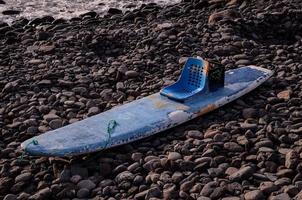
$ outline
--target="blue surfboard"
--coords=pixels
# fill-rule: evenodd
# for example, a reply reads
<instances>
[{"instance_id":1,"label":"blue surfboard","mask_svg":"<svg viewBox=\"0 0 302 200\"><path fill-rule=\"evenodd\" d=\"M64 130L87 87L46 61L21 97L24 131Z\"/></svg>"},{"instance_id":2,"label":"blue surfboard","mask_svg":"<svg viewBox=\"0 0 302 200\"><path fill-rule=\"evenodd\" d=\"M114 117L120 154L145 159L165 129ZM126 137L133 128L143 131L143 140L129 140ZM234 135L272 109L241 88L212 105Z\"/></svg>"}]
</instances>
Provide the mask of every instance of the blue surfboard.
<instances>
[{"instance_id":1,"label":"blue surfboard","mask_svg":"<svg viewBox=\"0 0 302 200\"><path fill-rule=\"evenodd\" d=\"M181 102L169 97L169 95L164 95L157 93L121 106L117 106L110 110L58 129L54 130L48 132L32 138L22 143L21 146L26 152L32 155L49 156L69 156L83 154L97 151L124 144L141 139L181 124L209 112L230 102L251 91L268 79L272 75L272 71L262 68L254 66L247 66L238 69L230 70L225 72L224 83L224 87L219 88L212 92L208 92L195 95L192 99Z\"/></svg>"}]
</instances>

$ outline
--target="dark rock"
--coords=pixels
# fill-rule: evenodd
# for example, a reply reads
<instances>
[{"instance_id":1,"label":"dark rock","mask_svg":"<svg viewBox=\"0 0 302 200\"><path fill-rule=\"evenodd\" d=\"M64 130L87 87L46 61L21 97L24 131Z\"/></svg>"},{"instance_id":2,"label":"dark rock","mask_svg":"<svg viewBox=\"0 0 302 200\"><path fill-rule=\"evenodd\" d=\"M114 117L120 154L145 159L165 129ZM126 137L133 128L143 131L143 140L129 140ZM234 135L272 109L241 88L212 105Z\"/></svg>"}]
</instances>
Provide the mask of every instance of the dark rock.
<instances>
[{"instance_id":1,"label":"dark rock","mask_svg":"<svg viewBox=\"0 0 302 200\"><path fill-rule=\"evenodd\" d=\"M80 198L87 198L88 197L90 192L89 193L89 189L85 188L82 188L78 190L77 193L77 197Z\"/></svg>"},{"instance_id":2,"label":"dark rock","mask_svg":"<svg viewBox=\"0 0 302 200\"><path fill-rule=\"evenodd\" d=\"M205 185L204 186L201 191L200 193L202 196L209 197L213 192L216 187L218 187L218 183L213 181L214 182L210 182Z\"/></svg>"},{"instance_id":3,"label":"dark rock","mask_svg":"<svg viewBox=\"0 0 302 200\"><path fill-rule=\"evenodd\" d=\"M258 116L258 111L256 109L250 108L245 108L247 109L243 109L242 114L245 119L249 118L253 118Z\"/></svg>"},{"instance_id":4,"label":"dark rock","mask_svg":"<svg viewBox=\"0 0 302 200\"><path fill-rule=\"evenodd\" d=\"M138 76L139 74L139 73L133 70L128 70L130 71L126 71L125 75L130 78L134 78Z\"/></svg>"},{"instance_id":5,"label":"dark rock","mask_svg":"<svg viewBox=\"0 0 302 200\"><path fill-rule=\"evenodd\" d=\"M108 13L109 14L114 15L118 14L122 14L122 11L116 8L109 8Z\"/></svg>"},{"instance_id":6,"label":"dark rock","mask_svg":"<svg viewBox=\"0 0 302 200\"><path fill-rule=\"evenodd\" d=\"M130 172L129 171L125 171L120 173L115 177L115 181L118 183L121 183L123 181L131 181L133 180L135 176Z\"/></svg>"},{"instance_id":7,"label":"dark rock","mask_svg":"<svg viewBox=\"0 0 302 200\"><path fill-rule=\"evenodd\" d=\"M194 181L190 180L192 181L187 181L183 183L180 185L180 189L181 191L188 192L194 185Z\"/></svg>"},{"instance_id":8,"label":"dark rock","mask_svg":"<svg viewBox=\"0 0 302 200\"><path fill-rule=\"evenodd\" d=\"M72 176L74 175L78 175L82 178L84 178L84 179L88 177L88 172L87 168L84 168L77 165L72 165L70 169L71 170L71 174Z\"/></svg>"},{"instance_id":9,"label":"dark rock","mask_svg":"<svg viewBox=\"0 0 302 200\"><path fill-rule=\"evenodd\" d=\"M2 14L5 15L17 15L21 13L21 11L15 10L6 10L2 11Z\"/></svg>"},{"instance_id":10,"label":"dark rock","mask_svg":"<svg viewBox=\"0 0 302 200\"><path fill-rule=\"evenodd\" d=\"M70 170L66 169L64 169L60 174L60 180L61 182L65 182L69 181L71 177L71 173Z\"/></svg>"},{"instance_id":11,"label":"dark rock","mask_svg":"<svg viewBox=\"0 0 302 200\"><path fill-rule=\"evenodd\" d=\"M152 187L154 188L150 188L147 193L145 197L147 199L149 199L155 197L159 198L163 195L162 194L161 190L157 187Z\"/></svg>"},{"instance_id":12,"label":"dark rock","mask_svg":"<svg viewBox=\"0 0 302 200\"><path fill-rule=\"evenodd\" d=\"M293 197L297 195L300 191L298 187L293 185L291 185L287 186L284 190L285 194L286 193L291 197Z\"/></svg>"},{"instance_id":13,"label":"dark rock","mask_svg":"<svg viewBox=\"0 0 302 200\"><path fill-rule=\"evenodd\" d=\"M53 129L56 129L62 127L63 123L61 119L54 119L49 122L49 126Z\"/></svg>"},{"instance_id":14,"label":"dark rock","mask_svg":"<svg viewBox=\"0 0 302 200\"><path fill-rule=\"evenodd\" d=\"M259 188L264 194L269 194L273 192L278 190L278 187L272 182L261 182Z\"/></svg>"},{"instance_id":15,"label":"dark rock","mask_svg":"<svg viewBox=\"0 0 302 200\"><path fill-rule=\"evenodd\" d=\"M98 114L100 111L101 110L97 107L92 107L90 108L89 108L88 112L88 116L92 116Z\"/></svg>"},{"instance_id":16,"label":"dark rock","mask_svg":"<svg viewBox=\"0 0 302 200\"><path fill-rule=\"evenodd\" d=\"M95 188L96 186L96 184L90 180L88 179L86 180L82 180L78 182L77 186L80 188L85 188L89 190L91 190Z\"/></svg>"}]
</instances>

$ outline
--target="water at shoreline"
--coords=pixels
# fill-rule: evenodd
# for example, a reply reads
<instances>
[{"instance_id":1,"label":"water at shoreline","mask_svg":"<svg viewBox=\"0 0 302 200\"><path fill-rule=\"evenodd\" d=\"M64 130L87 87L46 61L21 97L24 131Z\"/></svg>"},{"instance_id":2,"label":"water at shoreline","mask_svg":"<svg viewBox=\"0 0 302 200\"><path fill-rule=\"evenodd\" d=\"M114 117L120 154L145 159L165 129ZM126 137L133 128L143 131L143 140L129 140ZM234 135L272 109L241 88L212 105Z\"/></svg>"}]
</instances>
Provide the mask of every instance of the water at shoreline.
<instances>
[{"instance_id":1,"label":"water at shoreline","mask_svg":"<svg viewBox=\"0 0 302 200\"><path fill-rule=\"evenodd\" d=\"M3 21L9 23L16 19L23 17L30 19L47 15L50 15L56 18L70 18L78 16L83 13L90 11L95 11L102 14L106 12L110 8L116 8L120 9L124 11L133 9L140 6L145 3L156 3L160 5L168 5L180 2L180 0L117 0L93 0L89 1L85 0L72 0L74 1L66 0L34 0L30 1L24 0L4 0L6 4L0 4L0 21ZM2 12L6 10L13 10L20 11L20 14L14 15L3 15Z\"/></svg>"}]
</instances>

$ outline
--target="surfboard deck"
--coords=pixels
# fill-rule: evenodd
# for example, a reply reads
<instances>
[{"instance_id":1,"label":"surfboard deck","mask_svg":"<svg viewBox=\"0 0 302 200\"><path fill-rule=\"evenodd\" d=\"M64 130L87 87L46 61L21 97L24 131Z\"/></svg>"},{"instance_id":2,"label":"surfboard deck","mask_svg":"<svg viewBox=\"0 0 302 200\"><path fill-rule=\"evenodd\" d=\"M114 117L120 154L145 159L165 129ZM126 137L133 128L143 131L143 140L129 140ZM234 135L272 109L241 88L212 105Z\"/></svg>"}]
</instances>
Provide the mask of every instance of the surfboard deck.
<instances>
[{"instance_id":1,"label":"surfboard deck","mask_svg":"<svg viewBox=\"0 0 302 200\"><path fill-rule=\"evenodd\" d=\"M78 155L97 151L124 144L141 139L181 124L209 112L230 102L251 91L268 79L272 75L272 71L254 66L248 66L236 69L225 72L225 87L221 88L214 92L197 96L188 101L181 103L170 99L157 93L121 106L114 107L110 110L55 130L50 131L25 141L20 145L29 155L50 156L67 156ZM113 119L117 124L110 134L108 131L108 125ZM37 144L32 143L33 140L37 141Z\"/></svg>"}]
</instances>

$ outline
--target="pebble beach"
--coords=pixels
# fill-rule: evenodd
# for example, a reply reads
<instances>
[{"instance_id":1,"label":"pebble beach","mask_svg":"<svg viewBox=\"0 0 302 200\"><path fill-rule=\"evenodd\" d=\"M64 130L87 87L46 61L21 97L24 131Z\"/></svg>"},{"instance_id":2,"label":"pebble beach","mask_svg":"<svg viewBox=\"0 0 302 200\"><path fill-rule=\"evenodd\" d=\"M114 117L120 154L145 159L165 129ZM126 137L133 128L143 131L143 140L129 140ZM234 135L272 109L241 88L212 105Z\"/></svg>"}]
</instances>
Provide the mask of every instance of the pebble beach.
<instances>
[{"instance_id":1,"label":"pebble beach","mask_svg":"<svg viewBox=\"0 0 302 200\"><path fill-rule=\"evenodd\" d=\"M302 200L302 80L302 3L298 0L187 0L171 2L136 2L114 5L97 3L107 9L98 10L88 6L66 17L66 13L42 14L42 9L28 16L25 8L15 6L14 10L24 10L23 14L2 14L12 5L10 0L0 1L0 75L0 199L9 200L117 200L121 199L176 200ZM20 147L21 143L27 139L81 120L112 108L155 93L178 79L184 62L188 56L198 56L220 62L227 70L253 64L274 71L274 75L257 89L235 101L212 112L182 125L133 143L86 155L60 158L56 157L35 157L24 154Z\"/></svg>"}]
</instances>

